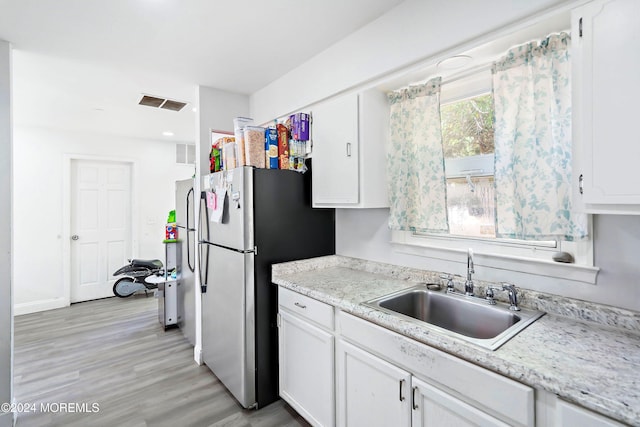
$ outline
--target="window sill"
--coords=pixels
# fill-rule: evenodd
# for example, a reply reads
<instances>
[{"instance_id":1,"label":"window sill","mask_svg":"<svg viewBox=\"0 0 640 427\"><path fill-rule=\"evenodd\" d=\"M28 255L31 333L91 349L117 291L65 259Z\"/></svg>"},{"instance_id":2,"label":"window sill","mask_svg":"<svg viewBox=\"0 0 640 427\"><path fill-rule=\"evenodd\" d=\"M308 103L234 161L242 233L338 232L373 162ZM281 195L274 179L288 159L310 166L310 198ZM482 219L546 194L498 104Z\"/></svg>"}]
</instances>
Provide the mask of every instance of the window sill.
<instances>
[{"instance_id":1,"label":"window sill","mask_svg":"<svg viewBox=\"0 0 640 427\"><path fill-rule=\"evenodd\" d=\"M474 248L474 262L477 279L493 282L508 281L525 288L539 290L548 290L563 284L580 284L595 285L599 268L575 264L566 264L541 259L486 252L477 252ZM433 245L418 245L404 242L392 241L392 246L395 252L428 258L429 269L433 270L462 275L466 272L466 250Z\"/></svg>"}]
</instances>

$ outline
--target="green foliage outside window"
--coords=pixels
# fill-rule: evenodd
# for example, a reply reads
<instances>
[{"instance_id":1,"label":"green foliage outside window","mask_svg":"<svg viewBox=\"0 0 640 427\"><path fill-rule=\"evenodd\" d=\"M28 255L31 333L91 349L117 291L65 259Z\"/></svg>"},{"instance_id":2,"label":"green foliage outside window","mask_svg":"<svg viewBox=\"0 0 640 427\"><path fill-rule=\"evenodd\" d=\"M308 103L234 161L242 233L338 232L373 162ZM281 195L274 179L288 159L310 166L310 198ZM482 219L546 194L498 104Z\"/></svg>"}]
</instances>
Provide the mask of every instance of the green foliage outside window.
<instances>
[{"instance_id":1,"label":"green foliage outside window","mask_svg":"<svg viewBox=\"0 0 640 427\"><path fill-rule=\"evenodd\" d=\"M487 94L465 100L441 106L441 119L444 155L445 158L453 158L471 156L483 154L492 154L494 150L494 119L493 100L491 94Z\"/></svg>"}]
</instances>

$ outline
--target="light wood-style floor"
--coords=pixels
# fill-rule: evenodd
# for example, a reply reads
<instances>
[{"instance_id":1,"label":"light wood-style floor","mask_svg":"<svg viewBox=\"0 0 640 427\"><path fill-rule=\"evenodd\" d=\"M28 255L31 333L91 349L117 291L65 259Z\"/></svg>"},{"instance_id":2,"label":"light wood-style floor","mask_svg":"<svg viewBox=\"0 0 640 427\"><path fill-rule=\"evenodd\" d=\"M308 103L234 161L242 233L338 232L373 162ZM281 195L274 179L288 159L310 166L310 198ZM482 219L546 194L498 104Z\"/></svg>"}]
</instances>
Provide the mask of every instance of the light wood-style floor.
<instances>
[{"instance_id":1,"label":"light wood-style floor","mask_svg":"<svg viewBox=\"0 0 640 427\"><path fill-rule=\"evenodd\" d=\"M206 366L198 366L193 359L193 349L178 329L163 330L157 319L157 300L143 295L126 299L112 298L75 304L67 308L15 317L14 394L17 403L35 407L36 411L18 414L17 427L44 426L98 426L121 427L160 426L227 426L231 427L308 426L306 422L281 400L260 410L244 410ZM59 409L65 402L82 413ZM96 409L92 404L97 404L98 412L86 412Z\"/></svg>"}]
</instances>

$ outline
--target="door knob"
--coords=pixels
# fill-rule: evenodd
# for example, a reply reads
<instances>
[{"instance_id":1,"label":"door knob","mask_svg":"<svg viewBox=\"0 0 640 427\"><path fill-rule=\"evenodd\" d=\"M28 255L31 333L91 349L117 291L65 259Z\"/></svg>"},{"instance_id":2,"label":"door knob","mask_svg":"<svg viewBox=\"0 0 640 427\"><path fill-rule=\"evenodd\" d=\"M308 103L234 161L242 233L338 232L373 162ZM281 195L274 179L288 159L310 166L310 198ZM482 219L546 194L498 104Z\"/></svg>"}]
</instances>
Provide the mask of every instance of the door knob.
<instances>
[{"instance_id":1,"label":"door knob","mask_svg":"<svg viewBox=\"0 0 640 427\"><path fill-rule=\"evenodd\" d=\"M77 235L73 235L70 237L72 238L70 239L75 241L79 239L79 236Z\"/></svg>"}]
</instances>

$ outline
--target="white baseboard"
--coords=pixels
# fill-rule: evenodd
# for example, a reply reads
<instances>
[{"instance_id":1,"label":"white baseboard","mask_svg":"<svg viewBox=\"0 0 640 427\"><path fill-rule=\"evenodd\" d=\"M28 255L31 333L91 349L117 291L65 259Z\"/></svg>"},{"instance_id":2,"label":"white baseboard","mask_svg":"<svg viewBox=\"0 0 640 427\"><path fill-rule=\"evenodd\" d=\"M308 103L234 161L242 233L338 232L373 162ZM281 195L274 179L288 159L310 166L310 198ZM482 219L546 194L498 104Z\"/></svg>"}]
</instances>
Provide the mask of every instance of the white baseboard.
<instances>
[{"instance_id":1,"label":"white baseboard","mask_svg":"<svg viewBox=\"0 0 640 427\"><path fill-rule=\"evenodd\" d=\"M194 346L194 359L198 365L202 365L203 364L202 355L202 348L199 346Z\"/></svg>"},{"instance_id":2,"label":"white baseboard","mask_svg":"<svg viewBox=\"0 0 640 427\"><path fill-rule=\"evenodd\" d=\"M14 305L14 316L33 313L43 311L60 308L66 307L70 305L68 301L64 298L52 298L54 299L49 299L17 304Z\"/></svg>"},{"instance_id":3,"label":"white baseboard","mask_svg":"<svg viewBox=\"0 0 640 427\"><path fill-rule=\"evenodd\" d=\"M5 413L0 413L0 427L13 427L14 425L15 418L15 414L12 412L9 412Z\"/></svg>"}]
</instances>

